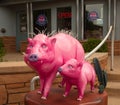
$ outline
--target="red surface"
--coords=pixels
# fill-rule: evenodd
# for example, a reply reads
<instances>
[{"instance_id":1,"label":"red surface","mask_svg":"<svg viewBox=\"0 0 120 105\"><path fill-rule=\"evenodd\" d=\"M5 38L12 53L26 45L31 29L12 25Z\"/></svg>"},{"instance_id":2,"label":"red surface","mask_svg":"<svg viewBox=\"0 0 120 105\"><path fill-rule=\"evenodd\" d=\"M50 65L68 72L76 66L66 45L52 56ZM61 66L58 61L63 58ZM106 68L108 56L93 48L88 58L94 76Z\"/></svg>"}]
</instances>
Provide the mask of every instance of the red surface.
<instances>
[{"instance_id":1,"label":"red surface","mask_svg":"<svg viewBox=\"0 0 120 105\"><path fill-rule=\"evenodd\" d=\"M37 90L30 92L25 96L25 105L107 105L108 97L107 93L106 92L105 90L103 94L99 94L97 89L95 89L94 93L92 93L88 90L85 91L85 94L83 99L81 100L83 101L79 101L75 100L77 99L77 91L78 90L74 89L71 90L69 95L65 98L62 96L64 91L64 90L65 89L61 88L57 87L59 88L52 88L48 97L47 100L43 100L41 99L41 95L37 93ZM86 103L88 104L85 104Z\"/></svg>"}]
</instances>

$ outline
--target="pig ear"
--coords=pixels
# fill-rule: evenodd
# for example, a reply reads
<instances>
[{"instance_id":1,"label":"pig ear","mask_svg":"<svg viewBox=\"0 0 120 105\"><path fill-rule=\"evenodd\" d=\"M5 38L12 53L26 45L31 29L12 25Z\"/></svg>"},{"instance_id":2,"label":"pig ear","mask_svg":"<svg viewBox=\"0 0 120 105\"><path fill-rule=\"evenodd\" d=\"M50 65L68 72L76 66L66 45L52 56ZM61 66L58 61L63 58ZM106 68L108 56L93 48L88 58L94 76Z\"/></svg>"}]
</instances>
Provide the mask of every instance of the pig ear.
<instances>
[{"instance_id":1,"label":"pig ear","mask_svg":"<svg viewBox=\"0 0 120 105\"><path fill-rule=\"evenodd\" d=\"M29 44L32 40L31 38L28 38L28 39Z\"/></svg>"},{"instance_id":2,"label":"pig ear","mask_svg":"<svg viewBox=\"0 0 120 105\"><path fill-rule=\"evenodd\" d=\"M82 67L82 64L80 63L77 64L78 67Z\"/></svg>"},{"instance_id":3,"label":"pig ear","mask_svg":"<svg viewBox=\"0 0 120 105\"><path fill-rule=\"evenodd\" d=\"M56 41L56 38L52 38L51 40L51 44L54 45L55 45Z\"/></svg>"},{"instance_id":4,"label":"pig ear","mask_svg":"<svg viewBox=\"0 0 120 105\"><path fill-rule=\"evenodd\" d=\"M78 63L77 70L81 71L82 68L82 64L80 63Z\"/></svg>"}]
</instances>

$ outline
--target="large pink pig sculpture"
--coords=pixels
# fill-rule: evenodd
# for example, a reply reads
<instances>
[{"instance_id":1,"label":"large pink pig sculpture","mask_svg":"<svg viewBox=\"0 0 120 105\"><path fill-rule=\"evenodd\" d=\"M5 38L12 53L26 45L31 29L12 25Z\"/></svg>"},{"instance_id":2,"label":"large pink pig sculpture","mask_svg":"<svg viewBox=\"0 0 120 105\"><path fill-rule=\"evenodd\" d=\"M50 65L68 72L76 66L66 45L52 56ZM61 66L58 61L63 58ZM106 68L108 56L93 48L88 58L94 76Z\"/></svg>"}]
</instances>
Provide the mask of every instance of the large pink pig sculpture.
<instances>
[{"instance_id":1,"label":"large pink pig sculpture","mask_svg":"<svg viewBox=\"0 0 120 105\"><path fill-rule=\"evenodd\" d=\"M70 60L66 62L63 66L61 66L58 70L63 77L66 83L65 92L63 96L66 97L70 91L70 90L72 86L73 85L77 86L78 92L78 96L77 100L82 100L86 86L89 81L91 86L91 92L94 88L94 84L96 75L95 72L95 71L91 64L86 61L83 64L79 63L78 62L76 59L70 59Z\"/></svg>"},{"instance_id":2,"label":"large pink pig sculpture","mask_svg":"<svg viewBox=\"0 0 120 105\"><path fill-rule=\"evenodd\" d=\"M51 87L53 80L55 77L59 67L63 65L67 61L72 58L74 58L78 60L78 61L82 63L84 60L84 50L82 46L76 39L69 35L65 33L57 33L57 34L51 37L47 37L47 36L43 34L39 34L34 37L33 39L29 38L28 37L28 41L29 43L25 53L24 60L28 65L36 71L40 77L40 88L38 92L42 94L42 99L46 99Z\"/></svg>"}]
</instances>

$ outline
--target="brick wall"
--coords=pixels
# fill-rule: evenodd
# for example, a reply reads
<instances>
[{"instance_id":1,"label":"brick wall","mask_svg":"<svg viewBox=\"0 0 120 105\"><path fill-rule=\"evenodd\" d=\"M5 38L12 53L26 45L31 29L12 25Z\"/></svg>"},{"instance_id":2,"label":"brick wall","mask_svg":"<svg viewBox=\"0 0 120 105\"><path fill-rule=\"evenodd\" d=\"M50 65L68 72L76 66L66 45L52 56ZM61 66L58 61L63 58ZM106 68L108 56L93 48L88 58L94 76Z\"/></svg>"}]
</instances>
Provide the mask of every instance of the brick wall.
<instances>
[{"instance_id":1,"label":"brick wall","mask_svg":"<svg viewBox=\"0 0 120 105\"><path fill-rule=\"evenodd\" d=\"M114 40L114 55L120 55L120 40L116 40L115 42ZM25 52L27 46L27 42L25 41L23 42L21 42L21 52ZM105 41L107 42L108 49L108 53L110 56L111 52L111 41L109 40ZM80 41L82 45L85 41Z\"/></svg>"},{"instance_id":2,"label":"brick wall","mask_svg":"<svg viewBox=\"0 0 120 105\"><path fill-rule=\"evenodd\" d=\"M14 36L5 36L1 37L3 40L4 45L6 52L16 52L16 37Z\"/></svg>"},{"instance_id":3,"label":"brick wall","mask_svg":"<svg viewBox=\"0 0 120 105\"><path fill-rule=\"evenodd\" d=\"M120 40L116 40L115 42L114 40L114 55L120 55ZM108 48L108 52L110 56L111 53L111 41L109 39L107 42Z\"/></svg>"},{"instance_id":4,"label":"brick wall","mask_svg":"<svg viewBox=\"0 0 120 105\"><path fill-rule=\"evenodd\" d=\"M24 105L24 98L26 94L30 91L30 81L33 77L37 75L33 70L24 63L24 61L19 61L15 62L1 62L0 65L0 105ZM92 59L95 57L97 57L99 60L102 68L106 70L107 66L108 54L106 53L96 53L92 55L88 60L90 62L92 62ZM61 77L57 77L54 81L54 86L59 84L58 83L61 81ZM36 83L36 86L40 85L39 84L38 80Z\"/></svg>"},{"instance_id":5,"label":"brick wall","mask_svg":"<svg viewBox=\"0 0 120 105\"><path fill-rule=\"evenodd\" d=\"M27 43L28 45L27 41L21 41L20 46L20 52L25 52L27 47Z\"/></svg>"},{"instance_id":6,"label":"brick wall","mask_svg":"<svg viewBox=\"0 0 120 105\"><path fill-rule=\"evenodd\" d=\"M114 55L120 55L120 40L115 40L114 43ZM111 52L111 40L108 40L106 41L108 49L108 53L110 56ZM80 41L82 45L85 41Z\"/></svg>"},{"instance_id":7,"label":"brick wall","mask_svg":"<svg viewBox=\"0 0 120 105\"><path fill-rule=\"evenodd\" d=\"M5 48L6 52L16 52L16 37L12 36L5 36L1 37L0 38L4 39L3 40L3 41ZM114 55L120 55L120 40L115 40L114 43ZM27 41L21 41L20 44L20 50L21 52L25 52L27 45ZM111 53L111 41L109 40L106 41L108 46L108 52L110 56ZM79 41L83 44L85 41Z\"/></svg>"}]
</instances>

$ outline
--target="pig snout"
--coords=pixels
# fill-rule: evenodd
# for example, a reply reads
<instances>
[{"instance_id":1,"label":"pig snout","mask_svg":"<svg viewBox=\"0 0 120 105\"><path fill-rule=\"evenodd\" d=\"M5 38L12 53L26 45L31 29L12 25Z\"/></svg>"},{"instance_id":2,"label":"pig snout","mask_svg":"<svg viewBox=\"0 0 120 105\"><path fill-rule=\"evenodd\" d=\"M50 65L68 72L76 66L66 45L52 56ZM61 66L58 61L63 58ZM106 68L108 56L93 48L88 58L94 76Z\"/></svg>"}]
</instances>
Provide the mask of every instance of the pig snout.
<instances>
[{"instance_id":1,"label":"pig snout","mask_svg":"<svg viewBox=\"0 0 120 105\"><path fill-rule=\"evenodd\" d=\"M58 72L61 72L62 70L62 68L60 66L58 69Z\"/></svg>"},{"instance_id":2,"label":"pig snout","mask_svg":"<svg viewBox=\"0 0 120 105\"><path fill-rule=\"evenodd\" d=\"M29 61L34 62L38 60L38 55L36 54L31 54L29 57Z\"/></svg>"}]
</instances>

